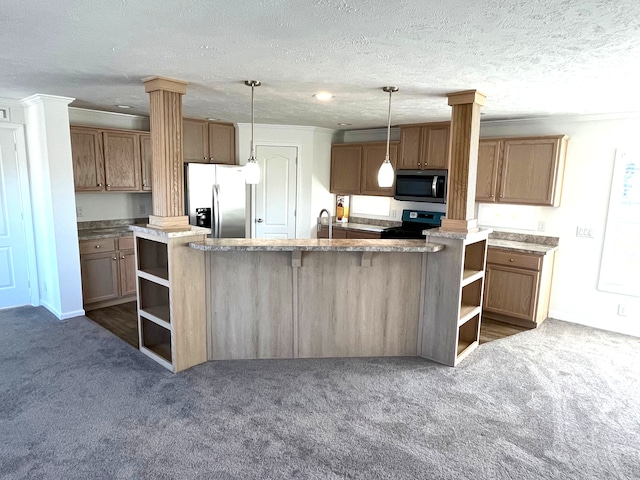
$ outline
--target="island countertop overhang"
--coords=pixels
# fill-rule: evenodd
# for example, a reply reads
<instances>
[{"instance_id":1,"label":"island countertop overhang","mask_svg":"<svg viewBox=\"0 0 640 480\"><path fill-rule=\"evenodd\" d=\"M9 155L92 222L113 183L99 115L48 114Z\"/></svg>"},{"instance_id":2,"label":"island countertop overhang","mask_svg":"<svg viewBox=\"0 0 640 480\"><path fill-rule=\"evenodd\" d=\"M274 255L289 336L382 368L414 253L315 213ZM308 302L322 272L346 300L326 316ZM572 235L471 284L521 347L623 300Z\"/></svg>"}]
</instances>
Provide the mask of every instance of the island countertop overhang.
<instances>
[{"instance_id":1,"label":"island countertop overhang","mask_svg":"<svg viewBox=\"0 0 640 480\"><path fill-rule=\"evenodd\" d=\"M198 242L189 242L189 248L205 251L302 251L351 252L380 252L413 253L431 253L440 251L444 248L443 244L428 242L421 240L390 240L368 239L243 239L224 238L220 239L208 239Z\"/></svg>"}]
</instances>

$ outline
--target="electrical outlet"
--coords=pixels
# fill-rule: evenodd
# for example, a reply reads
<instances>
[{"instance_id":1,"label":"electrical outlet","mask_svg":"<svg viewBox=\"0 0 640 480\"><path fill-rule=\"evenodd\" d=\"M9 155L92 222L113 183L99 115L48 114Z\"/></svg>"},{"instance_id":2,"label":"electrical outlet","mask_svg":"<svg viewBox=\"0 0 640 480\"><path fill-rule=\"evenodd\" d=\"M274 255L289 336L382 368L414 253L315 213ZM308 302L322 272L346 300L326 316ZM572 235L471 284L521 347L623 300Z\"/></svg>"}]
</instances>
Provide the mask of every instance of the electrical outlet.
<instances>
[{"instance_id":1,"label":"electrical outlet","mask_svg":"<svg viewBox=\"0 0 640 480\"><path fill-rule=\"evenodd\" d=\"M617 314L620 316L627 316L627 310L626 305L622 304L619 304Z\"/></svg>"},{"instance_id":2,"label":"electrical outlet","mask_svg":"<svg viewBox=\"0 0 640 480\"><path fill-rule=\"evenodd\" d=\"M76 209L77 217L83 217L83 207L79 206L76 206Z\"/></svg>"},{"instance_id":3,"label":"electrical outlet","mask_svg":"<svg viewBox=\"0 0 640 480\"><path fill-rule=\"evenodd\" d=\"M576 235L577 237L588 238L593 238L593 232L591 227L578 226L576 231Z\"/></svg>"},{"instance_id":4,"label":"electrical outlet","mask_svg":"<svg viewBox=\"0 0 640 480\"><path fill-rule=\"evenodd\" d=\"M538 231L544 232L546 228L546 222L543 221L539 221L538 224Z\"/></svg>"},{"instance_id":5,"label":"electrical outlet","mask_svg":"<svg viewBox=\"0 0 640 480\"><path fill-rule=\"evenodd\" d=\"M397 213L397 210L395 209L391 209L390 212L390 217L395 218Z\"/></svg>"}]
</instances>

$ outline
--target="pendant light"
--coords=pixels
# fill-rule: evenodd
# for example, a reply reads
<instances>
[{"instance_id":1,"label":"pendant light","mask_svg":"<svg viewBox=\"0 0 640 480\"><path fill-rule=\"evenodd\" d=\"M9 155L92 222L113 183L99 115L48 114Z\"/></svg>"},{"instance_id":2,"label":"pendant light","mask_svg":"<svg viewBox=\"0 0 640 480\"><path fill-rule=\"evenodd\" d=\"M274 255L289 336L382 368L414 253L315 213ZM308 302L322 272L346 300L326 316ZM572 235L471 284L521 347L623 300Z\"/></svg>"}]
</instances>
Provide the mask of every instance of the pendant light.
<instances>
[{"instance_id":1,"label":"pendant light","mask_svg":"<svg viewBox=\"0 0 640 480\"><path fill-rule=\"evenodd\" d=\"M378 172L378 186L385 188L393 186L394 176L394 172L393 167L390 161L389 147L390 143L390 133L391 111L391 99L392 93L399 91L398 87L392 86L387 86L382 88L383 92L389 93L388 118L387 134L386 153L385 158Z\"/></svg>"},{"instance_id":2,"label":"pendant light","mask_svg":"<svg viewBox=\"0 0 640 480\"><path fill-rule=\"evenodd\" d=\"M251 153L246 165L244 166L245 180L246 184L259 184L261 176L260 168L256 160L255 156L254 133L254 88L261 85L260 81L252 80L247 80L244 84L251 87Z\"/></svg>"}]
</instances>

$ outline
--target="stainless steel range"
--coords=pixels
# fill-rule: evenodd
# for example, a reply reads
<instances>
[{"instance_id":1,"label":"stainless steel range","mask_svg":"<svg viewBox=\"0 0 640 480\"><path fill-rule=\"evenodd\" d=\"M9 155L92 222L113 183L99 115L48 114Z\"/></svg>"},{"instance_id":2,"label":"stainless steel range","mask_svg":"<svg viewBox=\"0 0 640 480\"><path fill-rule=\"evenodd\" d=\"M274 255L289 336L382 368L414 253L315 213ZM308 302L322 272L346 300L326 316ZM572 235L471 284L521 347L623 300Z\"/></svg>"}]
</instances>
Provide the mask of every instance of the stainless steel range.
<instances>
[{"instance_id":1,"label":"stainless steel range","mask_svg":"<svg viewBox=\"0 0 640 480\"><path fill-rule=\"evenodd\" d=\"M402 219L402 226L396 227L391 227L386 229L381 232L381 239L425 239L425 235L421 232L426 229L437 228L441 226L441 218L445 216L445 213L439 212L434 212L415 210L403 210Z\"/></svg>"}]
</instances>

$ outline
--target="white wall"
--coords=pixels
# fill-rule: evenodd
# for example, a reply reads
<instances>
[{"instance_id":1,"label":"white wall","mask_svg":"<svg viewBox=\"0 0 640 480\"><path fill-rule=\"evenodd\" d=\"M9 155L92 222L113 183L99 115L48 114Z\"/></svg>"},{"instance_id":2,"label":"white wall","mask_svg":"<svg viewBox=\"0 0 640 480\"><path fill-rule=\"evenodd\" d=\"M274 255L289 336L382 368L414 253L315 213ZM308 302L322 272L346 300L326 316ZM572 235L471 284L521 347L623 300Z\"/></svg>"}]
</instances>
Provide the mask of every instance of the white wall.
<instances>
[{"instance_id":1,"label":"white wall","mask_svg":"<svg viewBox=\"0 0 640 480\"><path fill-rule=\"evenodd\" d=\"M96 193L82 192L75 195L77 209L76 213L78 222L146 217L152 213L152 193ZM149 117L91 110L69 107L69 120L71 124L98 127L149 131Z\"/></svg>"},{"instance_id":2,"label":"white wall","mask_svg":"<svg viewBox=\"0 0 640 480\"><path fill-rule=\"evenodd\" d=\"M29 176L40 298L40 303L61 319L69 318L83 314L77 227L75 217L75 204L68 110L68 104L74 99L44 95L34 95L21 101L25 117Z\"/></svg>"},{"instance_id":3,"label":"white wall","mask_svg":"<svg viewBox=\"0 0 640 480\"><path fill-rule=\"evenodd\" d=\"M329 187L330 152L333 131L316 127L256 124L254 131L255 145L272 145L295 146L299 147L298 156L298 180L297 205L296 238L311 238L315 236L315 230L317 211L331 205L331 195L328 191ZM251 124L237 124L237 150L240 164L245 164L250 154Z\"/></svg>"},{"instance_id":4,"label":"white wall","mask_svg":"<svg viewBox=\"0 0 640 480\"><path fill-rule=\"evenodd\" d=\"M481 123L481 137L566 134L570 137L567 153L563 193L560 208L540 207L526 211L524 215L533 217L531 224L536 226L539 221L544 222L544 232L528 232L560 237L560 247L557 253L553 279L550 313L551 317L640 336L640 298L598 291L597 287L616 148L632 148L637 151L639 146L640 118L591 117L571 118L547 118L517 121L485 122ZM594 238L576 238L576 226L592 227ZM627 305L628 317L623 317L616 315L620 303ZM496 211L516 208L495 206Z\"/></svg>"}]
</instances>

